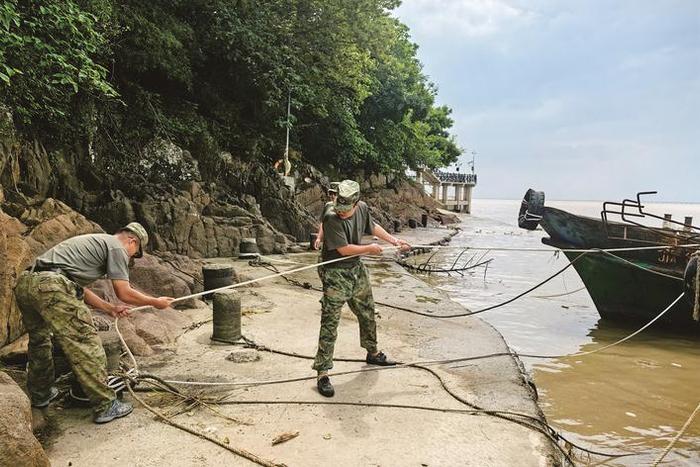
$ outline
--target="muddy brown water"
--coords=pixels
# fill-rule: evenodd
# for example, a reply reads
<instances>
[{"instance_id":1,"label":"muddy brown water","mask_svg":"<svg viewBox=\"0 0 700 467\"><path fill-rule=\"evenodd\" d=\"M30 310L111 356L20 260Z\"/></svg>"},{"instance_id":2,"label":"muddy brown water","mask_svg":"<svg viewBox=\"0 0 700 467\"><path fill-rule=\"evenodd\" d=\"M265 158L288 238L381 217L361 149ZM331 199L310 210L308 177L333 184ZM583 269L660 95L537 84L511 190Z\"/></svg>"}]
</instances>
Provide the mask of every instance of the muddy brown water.
<instances>
[{"instance_id":1,"label":"muddy brown water","mask_svg":"<svg viewBox=\"0 0 700 467\"><path fill-rule=\"evenodd\" d=\"M541 406L550 423L584 445L600 450L649 451L649 454L612 460L605 465L641 465L653 461L679 430L700 400L700 334L682 335L652 328L629 341L600 354L544 360L523 359L538 388ZM642 325L622 325L600 320L593 303L585 290L558 297L551 296L574 291L584 286L575 271L571 269L540 289L508 306L479 315L498 329L511 347L520 352L553 355L570 354L594 349L629 335ZM566 259L553 253L518 252L491 252L486 256L493 259L487 270L479 268L461 277L431 277L428 281L444 290L454 299L472 310L503 301L525 290L564 266ZM452 246L523 248L546 248L540 241L546 234L540 230L530 232L517 228L519 201L475 200L473 214L463 218L463 232L452 240ZM698 417L665 460L670 465L700 465L700 417ZM548 202L549 205L580 214L598 217L602 205L598 202ZM676 219L689 214L700 220L700 204L669 204L652 206L656 211L672 213ZM458 250L444 250L432 260L450 266Z\"/></svg>"}]
</instances>

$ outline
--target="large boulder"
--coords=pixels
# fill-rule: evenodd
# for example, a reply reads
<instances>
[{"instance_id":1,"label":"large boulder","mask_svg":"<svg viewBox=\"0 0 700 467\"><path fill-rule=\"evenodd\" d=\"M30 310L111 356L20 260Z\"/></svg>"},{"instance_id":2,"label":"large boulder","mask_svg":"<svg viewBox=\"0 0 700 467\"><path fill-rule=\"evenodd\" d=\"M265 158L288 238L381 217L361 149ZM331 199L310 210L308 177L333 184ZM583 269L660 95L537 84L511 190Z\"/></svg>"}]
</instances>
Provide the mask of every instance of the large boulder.
<instances>
[{"instance_id":1,"label":"large boulder","mask_svg":"<svg viewBox=\"0 0 700 467\"><path fill-rule=\"evenodd\" d=\"M252 198L253 202L246 208L252 212L257 207L259 212L274 229L282 233L291 235L297 239L307 239L310 232L315 232L317 228L317 223L314 217L304 205L296 201L294 192L287 187L279 174L275 173L271 165L266 166L256 162L245 162L237 160L222 160L221 175L227 187L235 193L239 193L242 201Z\"/></svg>"},{"instance_id":2,"label":"large boulder","mask_svg":"<svg viewBox=\"0 0 700 467\"><path fill-rule=\"evenodd\" d=\"M130 269L130 283L136 289L154 296L182 297L202 290L201 263L179 255L165 254L161 257L145 254L143 258L137 259ZM186 327L192 324L192 320L185 315L173 309L159 310L151 308L135 312L126 318L119 319L119 329L132 352L136 355L147 356L154 354L157 350L169 348L173 346ZM99 280L91 285L90 289L103 299L112 303L123 303L117 298L110 280ZM194 308L202 306L202 302L192 299L175 303L175 308ZM112 318L107 317L96 311L96 315L101 317L100 321L113 322ZM115 331L114 326L110 325L107 333L112 335Z\"/></svg>"},{"instance_id":3,"label":"large boulder","mask_svg":"<svg viewBox=\"0 0 700 467\"><path fill-rule=\"evenodd\" d=\"M32 430L32 413L29 399L25 394L6 373L0 371L0 464L16 467L37 467L50 466L49 460L38 440L34 436Z\"/></svg>"},{"instance_id":4,"label":"large boulder","mask_svg":"<svg viewBox=\"0 0 700 467\"><path fill-rule=\"evenodd\" d=\"M142 157L139 163L139 170L148 178L155 182L159 182L174 183L184 181L197 180L201 179L197 162L188 151L184 150L172 142L161 138L154 138L142 149Z\"/></svg>"},{"instance_id":5,"label":"large boulder","mask_svg":"<svg viewBox=\"0 0 700 467\"><path fill-rule=\"evenodd\" d=\"M185 315L172 309L159 310L151 308L146 310L134 312L129 317L120 319L118 323L120 332L130 349L135 355L148 356L159 350L169 349L173 348L177 340L187 327L194 322Z\"/></svg>"},{"instance_id":6,"label":"large boulder","mask_svg":"<svg viewBox=\"0 0 700 467\"><path fill-rule=\"evenodd\" d=\"M101 228L61 202L50 198L40 203L30 204L26 206L12 205L11 209L16 218L0 209L0 264L4 265L0 272L0 347L16 339L24 333L19 311L14 300L13 290L18 276L38 255L62 241L73 236L87 233L102 232Z\"/></svg>"},{"instance_id":7,"label":"large boulder","mask_svg":"<svg viewBox=\"0 0 700 467\"><path fill-rule=\"evenodd\" d=\"M238 255L240 242L244 238L257 238L263 254L287 252L287 238L260 214L254 197L244 195L239 199L226 193L218 193L216 197L196 182L190 182L184 189L169 195L145 196L140 200L128 200L121 196L112 196L105 208L93 212L102 221L101 211L106 214L104 222L109 222L110 212L122 213L133 212L133 218L143 224L152 238L151 249L161 252L166 251L195 258L212 257L230 257Z\"/></svg>"},{"instance_id":8,"label":"large boulder","mask_svg":"<svg viewBox=\"0 0 700 467\"><path fill-rule=\"evenodd\" d=\"M143 258L135 260L134 265L130 268L129 275L131 284L137 289L153 296L167 296L176 298L185 296L191 294L192 290L187 281L182 277L184 274L173 267L173 265L156 256L145 254ZM175 304L175 308L191 308L194 304L193 300L186 300Z\"/></svg>"}]
</instances>

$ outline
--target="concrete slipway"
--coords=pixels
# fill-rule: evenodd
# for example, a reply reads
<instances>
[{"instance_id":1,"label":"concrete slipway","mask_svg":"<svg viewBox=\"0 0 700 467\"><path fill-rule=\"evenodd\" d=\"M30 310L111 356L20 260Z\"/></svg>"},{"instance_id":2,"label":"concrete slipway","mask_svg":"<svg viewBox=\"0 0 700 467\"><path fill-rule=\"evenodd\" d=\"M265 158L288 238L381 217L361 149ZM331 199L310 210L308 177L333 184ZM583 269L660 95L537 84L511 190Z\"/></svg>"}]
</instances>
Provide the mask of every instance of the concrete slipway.
<instances>
[{"instance_id":1,"label":"concrete slipway","mask_svg":"<svg viewBox=\"0 0 700 467\"><path fill-rule=\"evenodd\" d=\"M397 408L331 405L259 405L218 405L219 415L199 406L174 416L176 421L266 459L291 466L335 465L340 466L535 466L559 464L556 450L545 436L529 428L491 416ZM89 410L65 409L52 415L57 429L46 451L55 466L128 466L245 466L254 464L200 438L164 424L135 402L136 411L131 416L103 426L92 425ZM141 370L169 379L201 381L270 380L314 375L311 361L234 346L211 343L212 326L210 322L182 334L176 350L139 360ZM314 380L234 389L217 389L219 395L228 394L230 400L363 402L468 409L445 391L436 377L417 368L399 368L332 377L337 396L328 400L317 393ZM508 351L500 333L477 317L437 320L378 305L378 335L381 348L390 356L403 362L445 359ZM246 337L270 348L307 355L315 354L320 316L319 292L293 286L278 278L240 289L243 309L243 332ZM456 395L481 408L513 411L541 417L540 411L515 359L507 356L461 363L459 368L432 366ZM391 261L369 261L376 301L437 313L460 313L465 309ZM343 311L335 357L363 358L356 319L348 309ZM446 237L446 229L417 229L403 236L411 242L429 243ZM173 400L151 392L140 395L161 411L172 413ZM236 261L236 269L254 278L268 275L269 271ZM201 322L211 317L211 310L204 306L184 311ZM363 362L336 362L334 372L367 368ZM293 276L318 286L319 280L314 269ZM272 439L284 432L300 432L294 439L272 446ZM315 254L303 254L286 257L299 262L316 262ZM225 358L233 352L257 361L236 363ZM280 269L296 267L280 262Z\"/></svg>"}]
</instances>

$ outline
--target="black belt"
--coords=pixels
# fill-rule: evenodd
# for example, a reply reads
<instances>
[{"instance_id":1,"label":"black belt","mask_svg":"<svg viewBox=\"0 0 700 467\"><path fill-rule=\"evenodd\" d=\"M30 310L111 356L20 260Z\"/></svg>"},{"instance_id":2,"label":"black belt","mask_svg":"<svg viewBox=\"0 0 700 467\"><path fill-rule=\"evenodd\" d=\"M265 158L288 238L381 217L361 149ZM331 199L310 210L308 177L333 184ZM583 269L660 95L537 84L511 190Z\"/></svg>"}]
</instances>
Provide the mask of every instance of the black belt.
<instances>
[{"instance_id":1,"label":"black belt","mask_svg":"<svg viewBox=\"0 0 700 467\"><path fill-rule=\"evenodd\" d=\"M26 268L26 272L52 272L64 275L70 279L70 276L64 271L60 268L56 266L42 266L35 263Z\"/></svg>"},{"instance_id":2,"label":"black belt","mask_svg":"<svg viewBox=\"0 0 700 467\"><path fill-rule=\"evenodd\" d=\"M68 277L67 275L61 268L53 266L44 266L34 265L33 267L31 266L27 268L28 271L33 272L53 272L58 273L64 275Z\"/></svg>"}]
</instances>

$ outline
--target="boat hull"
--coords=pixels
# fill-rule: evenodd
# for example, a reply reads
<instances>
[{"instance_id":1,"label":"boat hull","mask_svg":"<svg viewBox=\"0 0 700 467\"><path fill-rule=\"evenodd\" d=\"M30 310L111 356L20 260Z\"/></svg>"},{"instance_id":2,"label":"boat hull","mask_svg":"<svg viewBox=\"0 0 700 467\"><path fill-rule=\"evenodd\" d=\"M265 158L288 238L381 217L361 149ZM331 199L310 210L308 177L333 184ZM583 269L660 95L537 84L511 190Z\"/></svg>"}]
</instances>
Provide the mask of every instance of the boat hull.
<instances>
[{"instance_id":1,"label":"boat hull","mask_svg":"<svg viewBox=\"0 0 700 467\"><path fill-rule=\"evenodd\" d=\"M683 291L683 282L672 278L657 275L635 267L619 259L598 253L586 255L575 263L574 267L585 285L602 319L631 323L647 323L672 303ZM698 327L698 323L692 319L692 311L689 301L683 298L656 323L663 326L680 328ZM566 253L569 260L574 261L580 254Z\"/></svg>"},{"instance_id":2,"label":"boat hull","mask_svg":"<svg viewBox=\"0 0 700 467\"><path fill-rule=\"evenodd\" d=\"M669 250L649 250L617 252L613 256L603 253L589 253L578 259L580 253L565 252L568 259L575 262L574 267L584 283L602 319L634 323L646 323L656 316L673 302L683 291L683 274L692 250L683 248L674 248ZM647 245L651 242L675 247L673 238L638 228L619 224L608 224L608 232L601 220L574 215L558 209L546 207L540 224L550 237L543 239L543 243L562 249L598 249L627 248ZM693 320L690 301L683 298L657 322L666 327L700 329L699 323ZM608 238L612 228L616 232L615 239Z\"/></svg>"}]
</instances>

